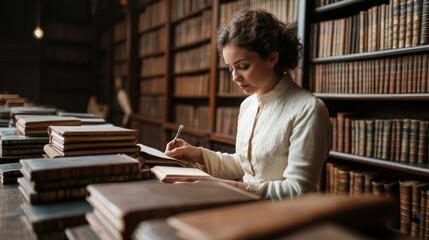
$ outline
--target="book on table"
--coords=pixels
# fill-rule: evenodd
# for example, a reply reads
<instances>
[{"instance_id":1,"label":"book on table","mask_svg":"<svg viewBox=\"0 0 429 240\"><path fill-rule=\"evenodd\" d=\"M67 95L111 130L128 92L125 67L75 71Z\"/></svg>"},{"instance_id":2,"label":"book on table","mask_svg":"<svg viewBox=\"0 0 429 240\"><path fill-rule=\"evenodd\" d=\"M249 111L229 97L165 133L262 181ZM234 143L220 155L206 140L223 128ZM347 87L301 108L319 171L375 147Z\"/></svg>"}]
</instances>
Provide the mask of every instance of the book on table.
<instances>
[{"instance_id":1,"label":"book on table","mask_svg":"<svg viewBox=\"0 0 429 240\"><path fill-rule=\"evenodd\" d=\"M192 183L170 184L155 182L129 182L131 183L99 184L89 185L87 188L91 195L86 199L94 208L94 214L87 215L87 219L90 223L90 225L99 231L108 231L107 236L115 236L116 239L129 239L134 229L140 221L159 218L163 218L186 211L191 211L247 202L258 200L258 197L243 190L220 183Z\"/></svg>"},{"instance_id":2,"label":"book on table","mask_svg":"<svg viewBox=\"0 0 429 240\"><path fill-rule=\"evenodd\" d=\"M243 204L238 206L228 207L189 213L185 213L173 216L167 219L168 223L179 231L179 236L184 236L188 239L245 239L254 238L263 239L275 235L280 235L292 230L314 225L322 222L337 223L347 227L360 230L382 225L393 216L394 211L398 206L394 199L385 197L369 196L352 197L348 195L338 195L316 194L309 194L293 199L287 199L279 201L265 201Z\"/></svg>"},{"instance_id":3,"label":"book on table","mask_svg":"<svg viewBox=\"0 0 429 240\"><path fill-rule=\"evenodd\" d=\"M211 178L211 176L205 172L197 168L171 167L173 166L156 166L151 168L151 172L160 180L166 182L181 181L179 180L186 181L192 181Z\"/></svg>"},{"instance_id":4,"label":"book on table","mask_svg":"<svg viewBox=\"0 0 429 240\"><path fill-rule=\"evenodd\" d=\"M14 128L6 128L6 130L0 129L0 156L4 157L5 156L40 155L43 153L43 146L49 142L49 138L44 136L26 136L22 135Z\"/></svg>"}]
</instances>

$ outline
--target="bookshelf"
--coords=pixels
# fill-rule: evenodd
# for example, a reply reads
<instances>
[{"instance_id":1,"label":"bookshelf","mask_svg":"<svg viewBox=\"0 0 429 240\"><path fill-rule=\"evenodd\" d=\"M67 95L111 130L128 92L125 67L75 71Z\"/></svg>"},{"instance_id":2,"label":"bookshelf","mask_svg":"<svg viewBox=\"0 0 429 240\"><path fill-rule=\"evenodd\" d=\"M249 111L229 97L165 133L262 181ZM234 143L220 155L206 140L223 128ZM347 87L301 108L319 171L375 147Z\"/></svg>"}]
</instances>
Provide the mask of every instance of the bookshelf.
<instances>
[{"instance_id":1,"label":"bookshelf","mask_svg":"<svg viewBox=\"0 0 429 240\"><path fill-rule=\"evenodd\" d=\"M180 123L185 125L183 138L193 144L204 146L218 150L234 151L235 135L239 106L246 96L242 92L231 80L229 71L220 59L215 47L217 27L228 22L234 11L245 8L262 8L272 12L283 21L299 28L297 23L298 15L298 0L245 1L241 0L235 1L211 0L202 1L190 0L153 0L149 1L132 1L128 3L138 7L127 10L127 14L140 16L135 22L131 22L138 30L131 39L138 44L134 51L140 54L130 61L141 67L135 77L139 79L138 84L133 87L139 90L137 105L133 105L135 112L132 117L132 126L143 131L150 131L153 135L139 139L145 144L163 150L167 142L174 136Z\"/></svg>"},{"instance_id":2,"label":"bookshelf","mask_svg":"<svg viewBox=\"0 0 429 240\"><path fill-rule=\"evenodd\" d=\"M427 57L429 53L428 36L427 1L405 1L397 0L383 1L341 0L330 4L326 1L316 1L307 9L307 13L313 15L309 18L309 28L313 33L305 44L309 46L307 63L311 73L304 78L313 94L325 101L330 112L333 129L332 151L329 156L329 162L336 165L334 173L327 171L326 182L336 178L335 173L342 174L340 178L347 177L348 181L357 181L356 174L360 172L347 164L358 164L366 168L377 167L378 171L382 170L398 174L394 178L403 182L412 179L419 179L426 183L429 179L428 162L428 129L427 124L429 106L428 101L429 85ZM415 237L419 236L415 220L403 220L400 225L401 232ZM416 212L404 205L402 201L400 214L402 219L409 212L409 216L415 216ZM402 200L404 196L404 184L400 182L401 188L399 193ZM327 184L328 191L333 191L332 186ZM420 207L420 202L412 204ZM351 182L349 192L353 191ZM374 187L379 183L375 181Z\"/></svg>"},{"instance_id":3,"label":"bookshelf","mask_svg":"<svg viewBox=\"0 0 429 240\"><path fill-rule=\"evenodd\" d=\"M45 35L41 40L40 89L41 94L40 99L40 103L47 104L58 103L57 107L64 110L77 112L86 111L86 107L90 96L94 89L92 82L94 74L92 69L94 56L94 45L92 33L94 20L91 11L91 1L83 0L77 1L41 1L41 23L44 29Z\"/></svg>"}]
</instances>

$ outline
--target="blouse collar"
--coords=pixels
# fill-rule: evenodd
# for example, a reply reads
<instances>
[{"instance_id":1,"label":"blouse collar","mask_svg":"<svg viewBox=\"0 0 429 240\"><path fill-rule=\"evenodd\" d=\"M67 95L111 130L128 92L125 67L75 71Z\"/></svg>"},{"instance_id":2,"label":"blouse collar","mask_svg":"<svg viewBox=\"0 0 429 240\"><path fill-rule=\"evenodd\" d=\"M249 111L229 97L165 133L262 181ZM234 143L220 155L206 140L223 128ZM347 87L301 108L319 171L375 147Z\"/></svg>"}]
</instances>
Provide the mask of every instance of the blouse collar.
<instances>
[{"instance_id":1,"label":"blouse collar","mask_svg":"<svg viewBox=\"0 0 429 240\"><path fill-rule=\"evenodd\" d=\"M279 97L281 94L285 92L289 85L290 81L292 81L291 77L289 73L288 73L284 75L273 89L269 92L260 96L256 93L257 98L261 105L264 105Z\"/></svg>"}]
</instances>

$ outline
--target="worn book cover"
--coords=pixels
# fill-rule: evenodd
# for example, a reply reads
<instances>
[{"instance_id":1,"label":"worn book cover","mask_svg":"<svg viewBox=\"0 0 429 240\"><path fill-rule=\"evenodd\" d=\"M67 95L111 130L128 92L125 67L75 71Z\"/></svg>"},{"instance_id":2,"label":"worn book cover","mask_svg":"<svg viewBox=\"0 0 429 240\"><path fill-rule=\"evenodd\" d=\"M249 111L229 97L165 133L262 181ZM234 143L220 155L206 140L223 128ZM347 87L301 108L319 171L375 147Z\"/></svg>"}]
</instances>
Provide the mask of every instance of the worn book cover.
<instances>
[{"instance_id":1,"label":"worn book cover","mask_svg":"<svg viewBox=\"0 0 429 240\"><path fill-rule=\"evenodd\" d=\"M57 148L56 146L52 144L48 146L50 147L56 151L61 157L70 156L77 156L92 155L109 154L122 153L134 156L138 154L139 148L137 145L131 146L120 147L116 147L100 149L94 148L96 149L81 149L71 150L61 151L63 150ZM49 154L49 151L44 151Z\"/></svg>"},{"instance_id":2,"label":"worn book cover","mask_svg":"<svg viewBox=\"0 0 429 240\"><path fill-rule=\"evenodd\" d=\"M55 138L51 138L50 141L51 145L55 146L56 149L63 151L75 150L90 149L103 149L108 148L129 147L135 147L137 143L137 139L129 141L122 141L100 142L91 142L69 143L64 143L60 141L59 141Z\"/></svg>"},{"instance_id":3,"label":"worn book cover","mask_svg":"<svg viewBox=\"0 0 429 240\"><path fill-rule=\"evenodd\" d=\"M111 155L98 155L90 156L68 157L54 159L49 159L41 158L20 160L22 167L22 171L26 171L31 178L28 180L39 182L47 182L63 180L95 177L130 174L137 174L141 168L141 163L137 160L124 154L113 154Z\"/></svg>"},{"instance_id":4,"label":"worn book cover","mask_svg":"<svg viewBox=\"0 0 429 240\"><path fill-rule=\"evenodd\" d=\"M137 182L132 182L128 183L102 184L89 185L88 190L90 193L88 200L94 208L98 210L125 239L129 239L130 235L139 222L144 220L156 218L164 218L182 212L247 202L259 199L258 197L245 191L239 189L228 185L217 183L194 183L172 184Z\"/></svg>"},{"instance_id":5,"label":"worn book cover","mask_svg":"<svg viewBox=\"0 0 429 240\"><path fill-rule=\"evenodd\" d=\"M63 230L67 227L76 226L86 224L85 215L88 212L92 211L93 209L90 204L85 201L73 201L71 202L55 203L47 205L38 205L25 203L21 206L23 211L31 226L33 231L37 233L40 232L47 232L59 230Z\"/></svg>"},{"instance_id":6,"label":"worn book cover","mask_svg":"<svg viewBox=\"0 0 429 240\"><path fill-rule=\"evenodd\" d=\"M247 239L251 238L270 239L269 237L275 235L285 233L294 229L310 226L325 221L336 223L355 229L378 226L386 221L396 209L393 199L370 196L354 197L350 197L346 195L332 195L308 194L298 198L279 201L263 201L252 203L242 204L238 206L219 208L212 210L201 211L176 215L167 219L168 223L179 231L180 236L184 236L188 239Z\"/></svg>"}]
</instances>

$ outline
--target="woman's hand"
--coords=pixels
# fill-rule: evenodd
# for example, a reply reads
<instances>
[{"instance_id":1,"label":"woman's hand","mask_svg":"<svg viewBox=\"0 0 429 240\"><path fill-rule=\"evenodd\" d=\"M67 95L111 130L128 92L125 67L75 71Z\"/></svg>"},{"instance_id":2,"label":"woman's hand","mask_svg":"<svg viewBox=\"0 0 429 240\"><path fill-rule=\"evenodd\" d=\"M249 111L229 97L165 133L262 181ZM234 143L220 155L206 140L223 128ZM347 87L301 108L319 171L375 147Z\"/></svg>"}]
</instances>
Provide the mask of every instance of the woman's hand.
<instances>
[{"instance_id":1,"label":"woman's hand","mask_svg":"<svg viewBox=\"0 0 429 240\"><path fill-rule=\"evenodd\" d=\"M181 139L177 139L176 142L174 149L171 149L173 144L173 141L171 141L167 144L165 152L166 155L181 160L191 162L196 162L202 165L205 165L202 155L202 151L198 148L193 146Z\"/></svg>"}]
</instances>

